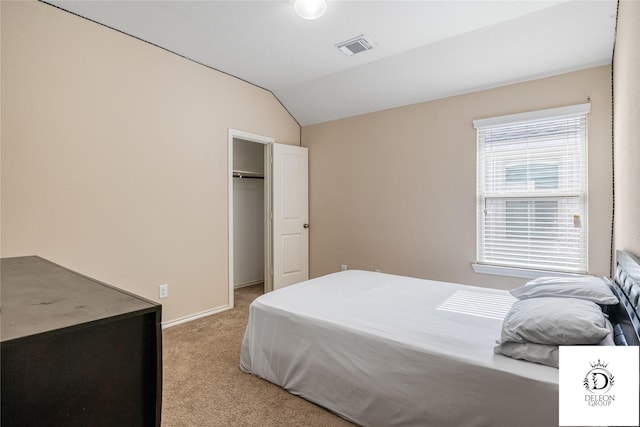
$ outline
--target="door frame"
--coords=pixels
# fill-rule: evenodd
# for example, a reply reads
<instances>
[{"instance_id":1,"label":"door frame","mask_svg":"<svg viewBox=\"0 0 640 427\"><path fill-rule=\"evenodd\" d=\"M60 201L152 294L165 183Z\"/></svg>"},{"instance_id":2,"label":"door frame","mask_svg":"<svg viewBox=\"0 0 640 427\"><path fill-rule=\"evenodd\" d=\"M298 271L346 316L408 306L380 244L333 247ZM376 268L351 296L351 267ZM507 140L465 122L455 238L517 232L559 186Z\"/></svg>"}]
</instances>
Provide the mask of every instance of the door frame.
<instances>
[{"instance_id":1,"label":"door frame","mask_svg":"<svg viewBox=\"0 0 640 427\"><path fill-rule=\"evenodd\" d=\"M266 145L264 160L264 261L265 291L272 289L272 279L271 274L272 270L271 225L270 216L272 199L271 194L272 171L270 159L271 155L271 144L275 143L275 138L265 136L229 128L228 131L228 166L227 170L228 186L228 257L229 261L228 268L228 278L229 292L228 299L230 308L234 308L234 247L233 218L234 211L233 206L234 201L233 196L233 157L234 139L240 139Z\"/></svg>"}]
</instances>

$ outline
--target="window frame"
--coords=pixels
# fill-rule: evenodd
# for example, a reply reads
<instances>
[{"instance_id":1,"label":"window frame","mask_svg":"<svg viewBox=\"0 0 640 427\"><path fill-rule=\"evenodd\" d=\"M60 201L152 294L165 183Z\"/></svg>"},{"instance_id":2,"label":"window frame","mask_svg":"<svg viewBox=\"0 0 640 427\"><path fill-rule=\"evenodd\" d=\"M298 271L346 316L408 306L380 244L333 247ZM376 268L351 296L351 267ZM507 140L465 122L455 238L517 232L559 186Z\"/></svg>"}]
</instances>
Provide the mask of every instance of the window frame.
<instances>
[{"instance_id":1,"label":"window frame","mask_svg":"<svg viewBox=\"0 0 640 427\"><path fill-rule=\"evenodd\" d=\"M543 110L477 120L472 121L477 133L476 145L477 171L477 199L476 203L477 209L476 263L471 264L476 273L504 275L508 276L532 278L547 274L568 275L585 274L588 269L588 254L589 248L588 225L588 115L590 111L590 103ZM583 154L582 158L584 163L579 170L584 172L581 192L573 191L567 194L567 198L577 198L582 214L581 220L584 231L583 249L580 253L584 263L578 266L578 270L548 265L534 265L523 263L514 263L488 262L487 258L483 258L485 239L485 201L488 197L481 184L484 178L480 175L483 170L481 144L480 132L489 128L518 126L532 122L538 122L553 121L564 117L584 117L585 122L584 137L581 141ZM522 200L523 193L530 201L536 197L532 189L512 196L506 196L505 201L514 200ZM505 183L509 180L507 169L516 170L524 165L513 165L505 168ZM559 194L547 200L562 200L563 196ZM526 167L530 167L534 163L526 163ZM529 223L535 219L528 217ZM507 221L505 214L505 230Z\"/></svg>"}]
</instances>

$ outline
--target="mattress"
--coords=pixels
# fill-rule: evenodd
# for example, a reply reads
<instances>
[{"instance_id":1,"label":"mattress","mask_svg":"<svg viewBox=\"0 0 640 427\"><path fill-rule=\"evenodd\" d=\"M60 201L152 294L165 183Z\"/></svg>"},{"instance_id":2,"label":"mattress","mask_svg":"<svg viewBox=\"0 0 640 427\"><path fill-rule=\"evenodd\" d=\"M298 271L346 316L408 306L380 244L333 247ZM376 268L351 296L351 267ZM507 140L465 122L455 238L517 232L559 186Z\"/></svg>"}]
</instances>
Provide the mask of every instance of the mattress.
<instances>
[{"instance_id":1,"label":"mattress","mask_svg":"<svg viewBox=\"0 0 640 427\"><path fill-rule=\"evenodd\" d=\"M366 426L550 426L558 424L558 369L493 354L493 349L500 334L502 319L514 301L507 291L418 279L373 272L350 270L313 279L261 296L252 303L241 352L241 369L258 376L358 424Z\"/></svg>"}]
</instances>

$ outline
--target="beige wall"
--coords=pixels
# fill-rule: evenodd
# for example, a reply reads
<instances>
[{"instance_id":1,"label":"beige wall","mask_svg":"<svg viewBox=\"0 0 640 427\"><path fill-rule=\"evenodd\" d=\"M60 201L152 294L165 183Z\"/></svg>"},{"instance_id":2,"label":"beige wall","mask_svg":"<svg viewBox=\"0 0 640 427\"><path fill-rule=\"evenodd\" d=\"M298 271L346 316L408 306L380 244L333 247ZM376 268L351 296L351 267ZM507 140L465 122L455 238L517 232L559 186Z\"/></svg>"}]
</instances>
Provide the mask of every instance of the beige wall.
<instances>
[{"instance_id":1,"label":"beige wall","mask_svg":"<svg viewBox=\"0 0 640 427\"><path fill-rule=\"evenodd\" d=\"M640 43L640 2L622 0L619 4L616 44L614 58L614 131L615 153L615 248L628 250L640 256Z\"/></svg>"},{"instance_id":2,"label":"beige wall","mask_svg":"<svg viewBox=\"0 0 640 427\"><path fill-rule=\"evenodd\" d=\"M524 280L473 273L471 265L476 259L476 136L471 120L587 102L589 95L592 103L589 124L589 273L603 275L609 273L612 199L611 192L611 67L603 66L563 75L305 127L302 131L302 144L309 147L310 165L311 276L316 276L338 270L342 263L353 269L380 269L385 272L484 286L511 287Z\"/></svg>"},{"instance_id":3,"label":"beige wall","mask_svg":"<svg viewBox=\"0 0 640 427\"><path fill-rule=\"evenodd\" d=\"M155 300L159 284L169 283L169 297L162 300L164 322L225 306L228 302L228 225L227 129L231 128L275 138L277 142L299 144L299 126L274 97L266 91L163 50L40 2L2 2L2 206L1 251L3 257L36 254L75 270Z\"/></svg>"}]
</instances>

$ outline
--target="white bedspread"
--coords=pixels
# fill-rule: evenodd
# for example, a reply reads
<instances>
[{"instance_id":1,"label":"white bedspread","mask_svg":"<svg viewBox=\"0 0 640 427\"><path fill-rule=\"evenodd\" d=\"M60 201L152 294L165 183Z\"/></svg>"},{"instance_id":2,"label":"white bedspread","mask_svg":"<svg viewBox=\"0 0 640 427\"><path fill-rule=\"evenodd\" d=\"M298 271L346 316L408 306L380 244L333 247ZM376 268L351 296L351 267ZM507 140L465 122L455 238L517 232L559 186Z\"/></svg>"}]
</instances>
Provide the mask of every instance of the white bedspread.
<instances>
[{"instance_id":1,"label":"white bedspread","mask_svg":"<svg viewBox=\"0 0 640 427\"><path fill-rule=\"evenodd\" d=\"M512 301L509 292L363 271L351 270L321 277L261 296L252 303L241 355L241 369L259 376L361 425L370 426L553 426L558 424L558 373L556 369L493 354L493 347L500 336L501 320Z\"/></svg>"}]
</instances>

